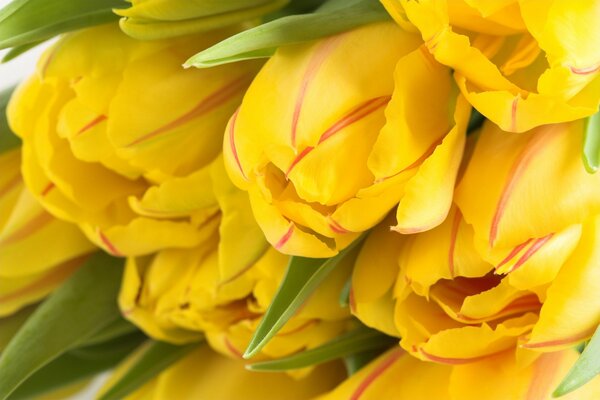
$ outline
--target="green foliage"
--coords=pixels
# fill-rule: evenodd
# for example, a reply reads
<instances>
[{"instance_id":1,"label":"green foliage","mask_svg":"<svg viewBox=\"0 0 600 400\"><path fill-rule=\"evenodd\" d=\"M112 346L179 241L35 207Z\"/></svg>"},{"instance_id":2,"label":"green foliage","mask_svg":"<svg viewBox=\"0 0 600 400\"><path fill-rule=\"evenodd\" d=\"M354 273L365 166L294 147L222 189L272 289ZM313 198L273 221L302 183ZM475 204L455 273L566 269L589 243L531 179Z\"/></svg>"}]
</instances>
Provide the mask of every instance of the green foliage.
<instances>
[{"instance_id":1,"label":"green foliage","mask_svg":"<svg viewBox=\"0 0 600 400\"><path fill-rule=\"evenodd\" d=\"M15 88L10 88L4 90L0 92L0 154L21 145L21 140L9 129L6 113L6 109L11 95Z\"/></svg>"},{"instance_id":2,"label":"green foliage","mask_svg":"<svg viewBox=\"0 0 600 400\"><path fill-rule=\"evenodd\" d=\"M118 400L124 398L131 393L156 376L161 372L196 348L198 343L179 346L163 342L155 341L150 341L133 356L132 364L128 366L127 371L100 396L98 400Z\"/></svg>"},{"instance_id":3,"label":"green foliage","mask_svg":"<svg viewBox=\"0 0 600 400\"><path fill-rule=\"evenodd\" d=\"M291 257L286 274L279 288L259 325L256 329L243 357L250 358L260 351L294 314L299 308L339 263L362 239L361 237L337 255L328 259L318 259L298 257Z\"/></svg>"},{"instance_id":4,"label":"green foliage","mask_svg":"<svg viewBox=\"0 0 600 400\"><path fill-rule=\"evenodd\" d=\"M600 327L598 327L592 338L577 361L557 388L553 394L554 397L562 396L582 386L600 373Z\"/></svg>"},{"instance_id":5,"label":"green foliage","mask_svg":"<svg viewBox=\"0 0 600 400\"><path fill-rule=\"evenodd\" d=\"M276 372L302 368L323 363L330 361L363 353L368 351L382 349L392 345L398 340L386 336L378 331L362 326L340 336L321 346L283 358L279 359L255 363L247 366L247 369L254 371L265 371Z\"/></svg>"},{"instance_id":6,"label":"green foliage","mask_svg":"<svg viewBox=\"0 0 600 400\"><path fill-rule=\"evenodd\" d=\"M600 111L586 119L585 126L583 152L583 160L586 170L590 173L596 173L600 165Z\"/></svg>"},{"instance_id":7,"label":"green foliage","mask_svg":"<svg viewBox=\"0 0 600 400\"><path fill-rule=\"evenodd\" d=\"M381 4L376 0L351 0L341 1L337 0L328 2L314 13L308 14L287 16L258 26L235 35L193 56L185 63L186 67L192 67L204 68L243 60L268 57L274 54L277 48L281 46L309 41L343 32L366 24L388 20L389 16Z\"/></svg>"},{"instance_id":8,"label":"green foliage","mask_svg":"<svg viewBox=\"0 0 600 400\"><path fill-rule=\"evenodd\" d=\"M41 368L67 352L82 345L121 318L116 301L119 289L123 267L123 260L114 258L102 253L97 253L91 257L77 272L42 303L34 312L12 339L0 357L0 399L5 399L21 384Z\"/></svg>"},{"instance_id":9,"label":"green foliage","mask_svg":"<svg viewBox=\"0 0 600 400\"><path fill-rule=\"evenodd\" d=\"M14 0L0 11L0 49L22 46L46 40L59 34L91 26L118 20L112 9L128 5L122 0Z\"/></svg>"}]
</instances>

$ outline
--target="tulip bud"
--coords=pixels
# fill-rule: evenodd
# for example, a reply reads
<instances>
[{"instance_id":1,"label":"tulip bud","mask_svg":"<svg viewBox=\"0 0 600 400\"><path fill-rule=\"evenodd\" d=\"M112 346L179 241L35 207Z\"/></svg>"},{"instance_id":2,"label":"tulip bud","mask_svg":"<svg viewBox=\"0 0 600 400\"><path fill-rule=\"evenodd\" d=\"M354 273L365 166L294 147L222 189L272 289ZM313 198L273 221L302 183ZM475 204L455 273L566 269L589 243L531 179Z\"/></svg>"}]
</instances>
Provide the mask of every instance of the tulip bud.
<instances>
[{"instance_id":1,"label":"tulip bud","mask_svg":"<svg viewBox=\"0 0 600 400\"><path fill-rule=\"evenodd\" d=\"M255 18L276 10L287 4L289 0L230 0L208 1L168 0L129 0L131 4L130 8L114 9L115 13L123 17L120 22L121 29L130 36L142 40L165 38L212 30Z\"/></svg>"},{"instance_id":2,"label":"tulip bud","mask_svg":"<svg viewBox=\"0 0 600 400\"><path fill-rule=\"evenodd\" d=\"M418 38L389 23L377 23L316 42L281 48L267 63L250 86L238 111L232 116L225 136L224 153L227 169L234 183L249 192L255 217L270 243L282 253L312 257L330 257L345 247L361 233L377 224L398 203L396 230L406 234L430 229L443 221L450 206L454 184L464 145L469 108L453 85L449 70L431 59Z\"/></svg>"},{"instance_id":3,"label":"tulip bud","mask_svg":"<svg viewBox=\"0 0 600 400\"><path fill-rule=\"evenodd\" d=\"M43 298L66 279L82 264L87 254L93 251L94 247L74 225L56 219L44 210L24 186L20 172L21 152L17 149L0 155L0 217L0 317L14 313L23 307Z\"/></svg>"},{"instance_id":4,"label":"tulip bud","mask_svg":"<svg viewBox=\"0 0 600 400\"><path fill-rule=\"evenodd\" d=\"M147 254L168 247L195 247L216 231L219 221L219 205L212 188L210 165L220 154L223 131L227 120L239 102L257 67L254 62L219 67L207 70L183 70L180 65L192 54L236 32L236 28L175 39L149 42L136 41L122 34L116 26L106 25L67 35L58 41L39 62L37 73L19 88L11 100L8 111L9 121L14 131L22 137L24 145L24 179L35 197L55 216L78 224L92 242L115 256Z\"/></svg>"},{"instance_id":5,"label":"tulip bud","mask_svg":"<svg viewBox=\"0 0 600 400\"><path fill-rule=\"evenodd\" d=\"M521 0L490 2L479 2L464 0L383 0L384 5L401 26L406 26L408 20L420 31L427 48L437 61L452 68L456 82L462 93L473 107L504 130L511 132L523 132L541 125L571 121L595 114L600 103L600 26L596 23L600 17L600 7L595 0L580 0L575 7L571 1L551 0L539 3Z\"/></svg>"}]
</instances>

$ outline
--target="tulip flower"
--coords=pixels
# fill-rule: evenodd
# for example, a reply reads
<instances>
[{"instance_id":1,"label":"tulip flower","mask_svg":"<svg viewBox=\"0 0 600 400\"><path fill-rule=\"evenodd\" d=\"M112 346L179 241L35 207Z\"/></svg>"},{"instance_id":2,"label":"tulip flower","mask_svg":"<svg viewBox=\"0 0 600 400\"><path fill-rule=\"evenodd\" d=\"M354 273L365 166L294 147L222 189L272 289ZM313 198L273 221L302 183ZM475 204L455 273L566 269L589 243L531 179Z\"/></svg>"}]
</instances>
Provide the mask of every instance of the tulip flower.
<instances>
[{"instance_id":1,"label":"tulip flower","mask_svg":"<svg viewBox=\"0 0 600 400\"><path fill-rule=\"evenodd\" d=\"M151 400L174 399L183 400L212 399L277 400L284 396L286 400L302 400L312 398L330 390L342 380L345 374L341 365L331 363L318 367L309 375L302 379L294 379L283 373L261 373L246 371L242 362L224 357L213 351L207 346L200 347L164 371L155 378L127 397L128 400ZM115 377L127 370L126 362L115 371Z\"/></svg>"},{"instance_id":2,"label":"tulip flower","mask_svg":"<svg viewBox=\"0 0 600 400\"><path fill-rule=\"evenodd\" d=\"M0 317L10 315L27 305L39 301L71 275L83 262L88 254L95 248L85 237L76 226L54 218L40 206L32 195L25 187L20 173L21 151L17 149L0 154L0 229Z\"/></svg>"},{"instance_id":3,"label":"tulip flower","mask_svg":"<svg viewBox=\"0 0 600 400\"><path fill-rule=\"evenodd\" d=\"M213 166L216 176L215 195L221 205L222 214L218 235L214 235L197 247L190 249L166 249L151 257L132 257L127 260L119 302L123 315L139 326L149 335L159 340L180 344L198 340L204 336L213 348L231 357L240 358L261 318L271 302L286 270L290 258L270 247L266 248L266 242L253 218L247 194L234 187L228 180L222 162ZM339 306L338 298L352 268L352 259L348 258L311 297L301 310L292 318L263 350L262 357L282 357L308 347L314 347L334 338L348 328L348 310ZM253 237L260 239L251 247Z\"/></svg>"},{"instance_id":4,"label":"tulip flower","mask_svg":"<svg viewBox=\"0 0 600 400\"><path fill-rule=\"evenodd\" d=\"M548 400L552 399L552 392L578 357L577 351L573 349L531 357L516 357L514 353L503 353L488 359L462 365L451 366L420 361L410 356L400 349L392 349L353 375L331 392L317 398L321 400L354 399L367 400L394 399L478 400L484 398L488 400L523 399ZM600 394L600 378L596 378L584 386L561 399L595 400Z\"/></svg>"},{"instance_id":5,"label":"tulip flower","mask_svg":"<svg viewBox=\"0 0 600 400\"><path fill-rule=\"evenodd\" d=\"M462 93L473 107L504 130L511 132L523 132L544 124L572 121L594 114L600 103L600 27L597 22L600 17L600 4L594 0L571 1L555 0L540 2L521 0L486 2L466 0L381 0L388 10L401 26L413 25L421 34L429 51L437 61L452 68L456 82Z\"/></svg>"},{"instance_id":6,"label":"tulip flower","mask_svg":"<svg viewBox=\"0 0 600 400\"><path fill-rule=\"evenodd\" d=\"M130 36L140 40L158 39L206 31L217 28L223 27L255 18L276 10L287 4L289 0L222 0L218 1L204 0L197 1L177 0L129 0L131 7L115 9L115 13L123 17L120 22L121 29Z\"/></svg>"},{"instance_id":7,"label":"tulip flower","mask_svg":"<svg viewBox=\"0 0 600 400\"><path fill-rule=\"evenodd\" d=\"M600 268L597 264L600 232L600 197L598 177L587 173L580 161L579 146L583 138L582 121L539 127L525 135L503 132L491 122L484 125L456 192L456 204L443 224L430 231L407 237L392 235L383 224L371 234L358 257L353 276L353 310L366 324L402 338L401 346L419 359L449 364L463 364L485 359L518 346L542 352L555 351L570 347L589 338L600 322L600 302L594 294L600 290ZM372 273L375 264L378 274Z\"/></svg>"},{"instance_id":8,"label":"tulip flower","mask_svg":"<svg viewBox=\"0 0 600 400\"><path fill-rule=\"evenodd\" d=\"M225 135L224 156L230 177L237 186L249 192L255 217L270 243L282 253L312 257L330 257L384 218L391 209L398 205L394 229L402 233L413 233L433 228L444 220L450 207L455 179L462 155L470 109L452 82L450 70L431 59L420 39L389 22L373 24L314 42L281 48L266 64L249 87L241 106L231 118Z\"/></svg>"},{"instance_id":9,"label":"tulip flower","mask_svg":"<svg viewBox=\"0 0 600 400\"><path fill-rule=\"evenodd\" d=\"M171 247L191 248L199 245L218 228L219 206L213 194L209 165L220 155L222 136L227 120L239 102L257 67L253 62L219 67L208 70L182 70L181 65L189 56L235 32L236 28L167 40L148 42L136 41L121 33L117 26L107 25L66 35L50 48L39 62L37 72L16 91L9 104L8 115L12 128L23 140L24 153L23 172L25 181L36 198L56 217L78 224L90 240L114 256L140 255Z\"/></svg>"},{"instance_id":10,"label":"tulip flower","mask_svg":"<svg viewBox=\"0 0 600 400\"><path fill-rule=\"evenodd\" d=\"M288 258L271 248L246 270L237 276L223 280L219 272L217 252L211 248L200 247L192 250L163 250L150 260L132 258L128 260L119 301L123 314L139 326L149 335L159 340L180 344L197 340L205 336L212 347L229 357L240 358L263 314L269 305L285 273ZM315 294L303 308L292 318L263 350L259 358L279 358L307 348L312 348L334 338L347 328L348 311L339 306L337 300L350 270L351 262L344 268L339 268Z\"/></svg>"}]
</instances>

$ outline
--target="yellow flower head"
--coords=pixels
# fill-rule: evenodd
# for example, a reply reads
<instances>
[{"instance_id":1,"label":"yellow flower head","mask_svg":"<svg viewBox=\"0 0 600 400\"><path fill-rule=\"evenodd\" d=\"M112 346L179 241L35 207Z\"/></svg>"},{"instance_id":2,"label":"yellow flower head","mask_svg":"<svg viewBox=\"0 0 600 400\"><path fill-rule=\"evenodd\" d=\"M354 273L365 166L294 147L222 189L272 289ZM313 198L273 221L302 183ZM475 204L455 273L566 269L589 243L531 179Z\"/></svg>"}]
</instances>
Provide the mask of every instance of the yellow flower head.
<instances>
[{"instance_id":1,"label":"yellow flower head","mask_svg":"<svg viewBox=\"0 0 600 400\"><path fill-rule=\"evenodd\" d=\"M93 251L94 247L85 237L76 226L56 219L42 208L24 185L20 171L21 151L17 149L0 154L0 229L0 317L11 314L28 304L38 301L58 286L83 263L86 255Z\"/></svg>"},{"instance_id":2,"label":"yellow flower head","mask_svg":"<svg viewBox=\"0 0 600 400\"><path fill-rule=\"evenodd\" d=\"M452 366L420 361L409 355L401 349L397 348L389 351L363 368L329 393L317 398L321 400L338 400L355 399L365 400L400 399L471 400L501 400L514 399L549 400L553 398L552 393L578 357L578 352L573 349L531 357L518 358L511 354L505 353L472 363ZM581 388L561 398L569 400L592 400L600 397L600 378L596 378Z\"/></svg>"},{"instance_id":3,"label":"yellow flower head","mask_svg":"<svg viewBox=\"0 0 600 400\"><path fill-rule=\"evenodd\" d=\"M129 0L131 6L124 9L114 9L115 13L123 17L120 22L121 29L127 34L137 39L147 40L171 37L206 31L253 19L283 7L290 0L202 0L198 1L182 0Z\"/></svg>"},{"instance_id":4,"label":"yellow flower head","mask_svg":"<svg viewBox=\"0 0 600 400\"><path fill-rule=\"evenodd\" d=\"M597 262L600 252L600 176L587 174L581 161L579 147L583 137L582 120L569 123L540 127L525 135L502 132L492 122L484 125L457 190L456 203L445 222L434 230L406 237L390 234L382 225L370 235L357 260L353 278L353 305L355 313L367 324L401 337L401 346L419 359L454 365L472 363L520 348L545 352L568 348L590 337L600 321L600 301L595 294L600 290L600 267Z\"/></svg>"},{"instance_id":5,"label":"yellow flower head","mask_svg":"<svg viewBox=\"0 0 600 400\"><path fill-rule=\"evenodd\" d=\"M330 257L346 246L362 232L377 224L394 207L399 204L395 229L403 233L427 230L442 222L449 209L456 175L462 154L469 107L454 87L449 70L432 59L417 36L403 31L392 23L378 23L315 42L281 48L267 63L250 86L238 111L232 116L225 134L224 153L227 169L235 185L249 191L255 217L272 246L287 254L315 257Z\"/></svg>"},{"instance_id":6,"label":"yellow flower head","mask_svg":"<svg viewBox=\"0 0 600 400\"><path fill-rule=\"evenodd\" d=\"M453 68L455 79L462 93L475 108L507 132L524 132L540 125L570 121L588 116L596 112L600 103L600 5L596 0L550 0L546 1L516 0L489 1L471 0L382 0L391 15L403 26L414 25L421 34L429 51L438 62Z\"/></svg>"},{"instance_id":7,"label":"yellow flower head","mask_svg":"<svg viewBox=\"0 0 600 400\"><path fill-rule=\"evenodd\" d=\"M270 248L236 275L224 278L219 267L219 255L213 242L193 249L164 250L152 257L131 258L127 262L123 285L119 301L123 314L138 325L154 338L175 343L182 343L198 340L204 335L212 347L229 357L240 358L260 320L270 303L284 275L289 258ZM335 271L263 350L258 359L268 357L279 358L307 348L312 348L332 339L348 328L349 311L339 305L338 298L344 284L348 278L352 264L350 259Z\"/></svg>"},{"instance_id":8,"label":"yellow flower head","mask_svg":"<svg viewBox=\"0 0 600 400\"><path fill-rule=\"evenodd\" d=\"M8 114L11 127L23 140L23 172L25 181L36 198L55 216L78 224L90 240L111 254L120 256L146 254L167 247L194 247L211 235L218 225L219 206L212 189L209 164L220 155L224 127L257 69L256 63L245 63L204 70L183 70L180 65L192 54L235 32L235 28L175 39L149 42L136 41L122 34L117 26L106 25L71 34L60 39L41 59L36 73L16 91L9 105Z\"/></svg>"},{"instance_id":9,"label":"yellow flower head","mask_svg":"<svg viewBox=\"0 0 600 400\"><path fill-rule=\"evenodd\" d=\"M242 362L225 357L213 351L207 346L199 346L199 348L174 364L127 397L126 400L162 400L166 399L189 400L204 399L227 400L231 399L258 400L281 399L282 395L287 400L303 400L313 398L332 389L344 379L345 372L339 363L330 363L318 367L309 375L301 379L295 379L284 373L259 373L246 370ZM135 359L135 354L117 368L111 380L116 380L119 376L128 371L128 361Z\"/></svg>"}]
</instances>

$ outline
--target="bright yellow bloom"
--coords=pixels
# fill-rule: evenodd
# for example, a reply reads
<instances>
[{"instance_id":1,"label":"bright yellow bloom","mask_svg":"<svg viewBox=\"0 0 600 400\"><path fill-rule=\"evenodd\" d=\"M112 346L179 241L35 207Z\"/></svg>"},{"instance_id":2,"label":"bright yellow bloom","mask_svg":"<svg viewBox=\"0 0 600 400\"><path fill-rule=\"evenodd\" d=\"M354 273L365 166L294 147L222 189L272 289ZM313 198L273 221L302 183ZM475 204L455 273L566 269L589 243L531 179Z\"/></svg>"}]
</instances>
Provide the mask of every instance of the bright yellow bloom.
<instances>
[{"instance_id":1,"label":"bright yellow bloom","mask_svg":"<svg viewBox=\"0 0 600 400\"><path fill-rule=\"evenodd\" d=\"M289 258L270 247L265 252L266 242L253 219L247 194L231 186L221 165L216 170L222 172L214 179L221 187L215 194L223 211L219 232L194 249L170 249L162 251L152 257L128 258L119 301L123 314L154 338L175 343L182 343L198 340L204 335L214 349L230 356L241 357L260 319L270 303L284 275ZM343 332L348 326L349 311L339 306L338 297L349 276L353 261L349 257L311 297L305 306L292 318L263 350L262 357L280 357L322 344Z\"/></svg>"},{"instance_id":2,"label":"bright yellow bloom","mask_svg":"<svg viewBox=\"0 0 600 400\"><path fill-rule=\"evenodd\" d=\"M596 112L600 102L600 4L595 0L551 0L543 1L521 0L483 1L475 0L382 0L391 15L404 27L414 24L420 32L427 47L436 60L454 70L454 77L462 93L475 108L506 131L523 132L544 124L570 121L588 116Z\"/></svg>"},{"instance_id":3,"label":"bright yellow bloom","mask_svg":"<svg viewBox=\"0 0 600 400\"><path fill-rule=\"evenodd\" d=\"M24 186L20 172L21 153L19 149L0 154L0 229L0 317L12 314L26 305L36 302L45 296L64 281L85 260L85 255L93 251L94 247L85 237L76 226L54 218L43 209Z\"/></svg>"},{"instance_id":4,"label":"bright yellow bloom","mask_svg":"<svg viewBox=\"0 0 600 400\"><path fill-rule=\"evenodd\" d=\"M452 364L474 362L520 346L538 351L552 351L570 347L590 337L600 322L600 301L595 294L600 290L600 266L597 262L600 250L600 177L586 173L580 157L579 147L583 137L581 121L540 127L525 135L502 132L492 122L484 125L456 194L456 203L447 220L434 230L406 237L390 234L383 225L371 234L360 253L353 276L353 311L367 324L401 337L401 346L420 359Z\"/></svg>"},{"instance_id":5,"label":"bright yellow bloom","mask_svg":"<svg viewBox=\"0 0 600 400\"><path fill-rule=\"evenodd\" d=\"M464 365L452 366L423 362L412 357L400 349L394 349L381 356L355 374L329 394L319 397L320 400L341 400L420 399L451 400L549 400L553 398L552 393L578 357L577 351L572 349L536 356L515 357L514 353L502 353L491 358ZM597 378L561 399L579 400L596 399L600 396L600 378Z\"/></svg>"},{"instance_id":6,"label":"bright yellow bloom","mask_svg":"<svg viewBox=\"0 0 600 400\"><path fill-rule=\"evenodd\" d=\"M113 10L115 13L123 17L120 22L121 29L127 34L135 38L144 40L165 38L206 31L245 21L268 13L283 7L290 0L202 0L198 1L182 0L127 0L132 3L129 8Z\"/></svg>"},{"instance_id":7,"label":"bright yellow bloom","mask_svg":"<svg viewBox=\"0 0 600 400\"><path fill-rule=\"evenodd\" d=\"M117 26L107 25L68 35L59 40L40 60L36 74L19 88L11 100L8 111L11 127L24 141L23 175L29 188L46 209L59 218L79 224L90 240L113 255L139 255L170 247L194 247L211 235L218 221L218 205L212 191L208 165L220 155L224 128L256 70L257 64L245 63L204 70L182 70L181 65L189 56L235 32L235 28L169 40L146 42L136 41L122 34Z\"/></svg>"},{"instance_id":8,"label":"bright yellow bloom","mask_svg":"<svg viewBox=\"0 0 600 400\"><path fill-rule=\"evenodd\" d=\"M207 346L202 346L163 372L157 377L126 398L128 400L163 400L167 399L188 400L204 399L227 400L279 400L283 398L287 400L306 400L330 390L344 378L345 374L341 365L331 363L318 367L309 375L300 380L294 379L283 373L258 373L245 370L242 362L224 357L214 352ZM116 371L116 376L128 367L124 365Z\"/></svg>"},{"instance_id":9,"label":"bright yellow bloom","mask_svg":"<svg viewBox=\"0 0 600 400\"><path fill-rule=\"evenodd\" d=\"M450 207L455 178L462 154L470 109L452 82L449 69L435 62L423 46L419 38L398 28L392 23L378 23L315 42L281 48L267 63L250 86L238 111L232 116L225 135L224 152L228 172L237 186L249 191L255 217L270 243L283 253L313 257L330 257L346 246L362 232L376 225L398 203L396 230L404 233L424 231L442 223Z\"/></svg>"}]
</instances>

